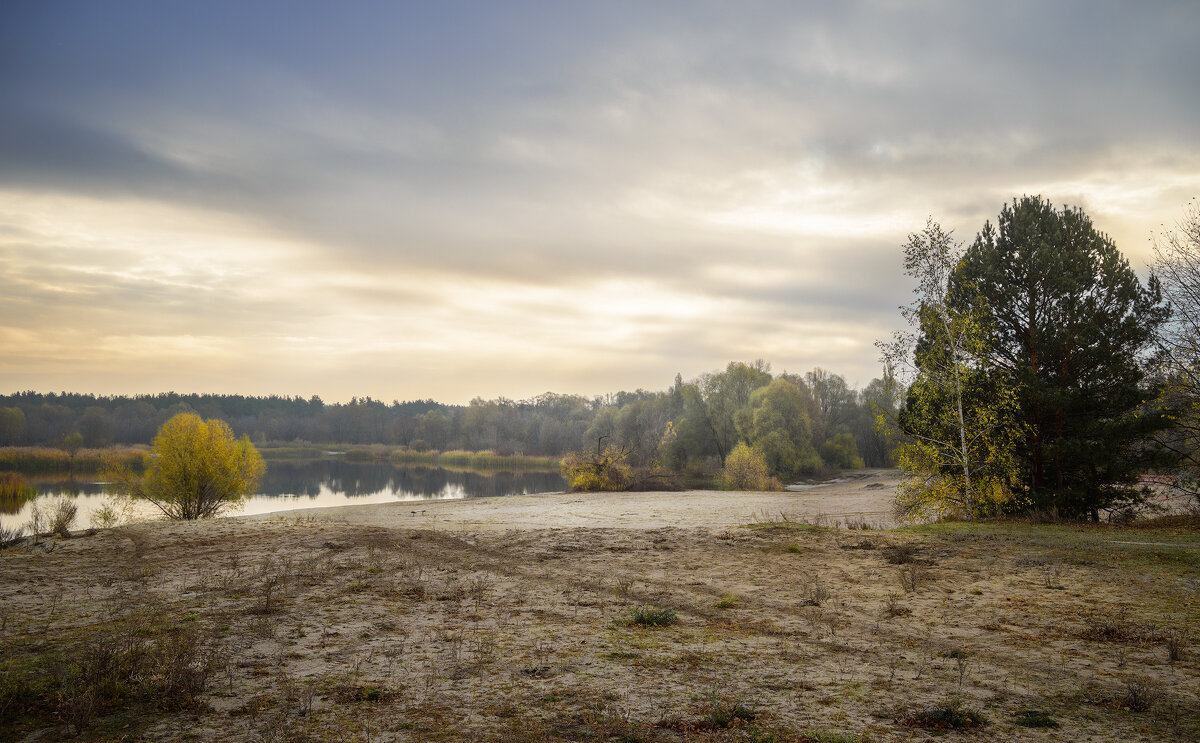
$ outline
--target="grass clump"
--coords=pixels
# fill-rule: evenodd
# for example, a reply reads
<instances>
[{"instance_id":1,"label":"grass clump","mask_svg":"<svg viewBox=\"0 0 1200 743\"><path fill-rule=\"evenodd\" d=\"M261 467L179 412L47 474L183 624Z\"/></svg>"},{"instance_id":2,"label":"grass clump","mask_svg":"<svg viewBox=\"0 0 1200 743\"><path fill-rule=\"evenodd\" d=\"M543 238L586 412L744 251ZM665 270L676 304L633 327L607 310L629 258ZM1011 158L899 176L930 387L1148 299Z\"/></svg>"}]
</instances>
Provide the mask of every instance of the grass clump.
<instances>
[{"instance_id":1,"label":"grass clump","mask_svg":"<svg viewBox=\"0 0 1200 743\"><path fill-rule=\"evenodd\" d=\"M742 600L737 596L733 594L727 594L715 603L716 608L723 609L730 609L738 607Z\"/></svg>"},{"instance_id":2,"label":"grass clump","mask_svg":"<svg viewBox=\"0 0 1200 743\"><path fill-rule=\"evenodd\" d=\"M675 624L678 620L677 614L673 609L643 605L630 609L630 623L634 625L652 627L660 627Z\"/></svg>"},{"instance_id":3,"label":"grass clump","mask_svg":"<svg viewBox=\"0 0 1200 743\"><path fill-rule=\"evenodd\" d=\"M724 699L720 697L714 696L707 714L704 719L702 726L712 730L721 729L726 729L738 724L752 722L756 717L756 713L740 701Z\"/></svg>"},{"instance_id":4,"label":"grass clump","mask_svg":"<svg viewBox=\"0 0 1200 743\"><path fill-rule=\"evenodd\" d=\"M952 697L939 704L925 706L910 714L905 720L905 724L931 730L958 730L978 728L987 724L990 720L983 712L966 707L960 699Z\"/></svg>"}]
</instances>

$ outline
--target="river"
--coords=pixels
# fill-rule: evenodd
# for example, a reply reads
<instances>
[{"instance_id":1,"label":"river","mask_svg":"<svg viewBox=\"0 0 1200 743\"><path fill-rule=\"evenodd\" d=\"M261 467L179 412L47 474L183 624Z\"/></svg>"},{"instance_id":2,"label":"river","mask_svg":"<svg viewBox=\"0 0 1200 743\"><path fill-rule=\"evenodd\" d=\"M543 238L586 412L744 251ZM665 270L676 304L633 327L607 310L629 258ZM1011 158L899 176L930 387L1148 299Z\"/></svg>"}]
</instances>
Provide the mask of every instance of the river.
<instances>
[{"instance_id":1,"label":"river","mask_svg":"<svg viewBox=\"0 0 1200 743\"><path fill-rule=\"evenodd\" d=\"M384 463L351 462L338 459L270 461L257 493L235 514L258 514L318 507L402 501L421 501L500 496L564 490L565 482L555 471L491 472L458 471L432 467L396 466ZM33 504L64 496L72 498L79 509L74 529L90 528L92 514L107 500L106 485L87 475L69 479L27 475L26 481L38 489L38 499L17 504L0 502L0 526L11 528L26 524ZM140 518L154 517L154 510L143 503L136 515Z\"/></svg>"}]
</instances>

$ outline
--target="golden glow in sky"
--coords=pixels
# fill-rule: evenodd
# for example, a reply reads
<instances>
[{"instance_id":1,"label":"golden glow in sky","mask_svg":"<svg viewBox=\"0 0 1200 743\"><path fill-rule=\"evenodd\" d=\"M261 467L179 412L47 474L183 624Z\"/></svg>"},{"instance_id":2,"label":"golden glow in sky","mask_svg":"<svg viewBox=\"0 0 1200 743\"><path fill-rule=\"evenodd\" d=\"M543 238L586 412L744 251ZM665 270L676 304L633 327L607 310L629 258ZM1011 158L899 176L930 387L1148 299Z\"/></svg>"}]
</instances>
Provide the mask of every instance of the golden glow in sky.
<instances>
[{"instance_id":1,"label":"golden glow in sky","mask_svg":"<svg viewBox=\"0 0 1200 743\"><path fill-rule=\"evenodd\" d=\"M447 7L334 8L212 2L186 8L32 4L0 10L0 234L0 389L128 394L167 391L466 401L475 396L525 398L547 391L595 394L640 387L657 390L736 360L766 359L780 372L826 367L861 387L879 373L874 343L900 324L896 307L909 299L898 246L931 215L966 242L1013 197L1031 193L1084 208L1142 271L1153 231L1171 225L1200 187L1200 105L1194 91L1200 9L1186 2L1100 8L1084 2L971 8L954 1L919 5L768 3L748 8L633 3L511 4L453 12Z\"/></svg>"}]
</instances>

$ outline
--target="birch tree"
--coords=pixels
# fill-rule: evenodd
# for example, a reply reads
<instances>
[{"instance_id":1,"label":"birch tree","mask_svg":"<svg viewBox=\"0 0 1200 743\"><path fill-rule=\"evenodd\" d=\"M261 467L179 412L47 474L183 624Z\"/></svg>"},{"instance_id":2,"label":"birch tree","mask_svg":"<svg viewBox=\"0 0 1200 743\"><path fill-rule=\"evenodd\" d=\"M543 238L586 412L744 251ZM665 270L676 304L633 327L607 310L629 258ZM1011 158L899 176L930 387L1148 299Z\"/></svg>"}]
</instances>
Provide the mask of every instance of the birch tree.
<instances>
[{"instance_id":1,"label":"birch tree","mask_svg":"<svg viewBox=\"0 0 1200 743\"><path fill-rule=\"evenodd\" d=\"M900 309L911 330L897 332L891 341L879 343L887 373L908 384L904 404L893 424L904 438L896 453L897 463L907 475L897 492L896 509L903 518L918 518L951 515L970 517L1006 510L1015 502L1009 485L1015 469L1011 424L1015 398L1012 391L987 373L987 311L963 282L954 280L964 249L931 217L922 232L910 234L904 246L904 272L915 281L915 301Z\"/></svg>"}]
</instances>

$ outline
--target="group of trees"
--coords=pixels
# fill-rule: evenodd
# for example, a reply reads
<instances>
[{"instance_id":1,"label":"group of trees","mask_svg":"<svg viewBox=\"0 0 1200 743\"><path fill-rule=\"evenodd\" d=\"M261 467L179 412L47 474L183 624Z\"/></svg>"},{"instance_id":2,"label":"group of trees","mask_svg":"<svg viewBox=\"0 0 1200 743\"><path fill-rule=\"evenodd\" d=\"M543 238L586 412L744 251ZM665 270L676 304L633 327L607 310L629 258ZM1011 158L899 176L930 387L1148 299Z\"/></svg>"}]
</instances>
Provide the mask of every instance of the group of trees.
<instances>
[{"instance_id":1,"label":"group of trees","mask_svg":"<svg viewBox=\"0 0 1200 743\"><path fill-rule=\"evenodd\" d=\"M1197 235L1200 231L1193 214L1193 232L1174 235L1161 251L1155 273L1143 284L1109 238L1096 230L1082 209L1057 209L1039 197L1025 197L1003 207L995 227L989 221L965 249L932 221L905 244L906 272L916 280L916 299L903 313L913 329L882 345L886 366L906 384L904 402L894 423L903 440L896 457L911 476L898 494L898 508L909 515L981 515L1029 508L1051 510L1068 517L1098 519L1100 511L1127 508L1143 500L1137 479L1151 468L1169 469L1196 453ZM1158 274L1167 277L1166 302Z\"/></svg>"},{"instance_id":2,"label":"group of trees","mask_svg":"<svg viewBox=\"0 0 1200 743\"><path fill-rule=\"evenodd\" d=\"M773 377L769 364L758 361L751 363L731 362L723 371L705 374L688 383L677 375L674 385L663 393L639 393L636 399L599 410L584 439L599 442L602 438L622 453L625 461L634 468L661 467L677 471L720 468L739 444L748 446L764 459L771 475L785 480L830 469L889 465L890 446L874 422L878 405L895 410L893 388L886 380L874 380L861 392L850 387L843 377L818 368L804 375L784 373Z\"/></svg>"},{"instance_id":3,"label":"group of trees","mask_svg":"<svg viewBox=\"0 0 1200 743\"><path fill-rule=\"evenodd\" d=\"M773 475L786 478L834 467L890 464L888 444L874 428L873 404L889 399L888 384L878 379L861 392L852 388L843 377L818 368L804 375L771 375L768 363L731 363L726 369L686 382L678 375L670 390L623 392L595 398L548 393L526 401L475 399L463 407L425 400L387 404L365 397L342 404L325 404L319 398L165 394L123 397L25 392L0 398L0 445L80 445L91 448L114 444L146 444L166 421L184 412L227 422L233 434L259 442L383 443L418 450L492 450L498 453L561 456L569 452L592 449L602 436L631 467L656 465L677 470L692 468L716 472L739 441L751 445L767 459Z\"/></svg>"}]
</instances>

